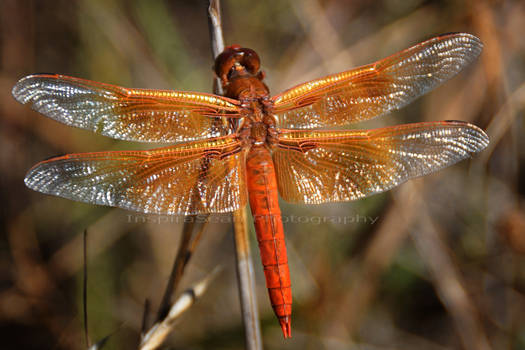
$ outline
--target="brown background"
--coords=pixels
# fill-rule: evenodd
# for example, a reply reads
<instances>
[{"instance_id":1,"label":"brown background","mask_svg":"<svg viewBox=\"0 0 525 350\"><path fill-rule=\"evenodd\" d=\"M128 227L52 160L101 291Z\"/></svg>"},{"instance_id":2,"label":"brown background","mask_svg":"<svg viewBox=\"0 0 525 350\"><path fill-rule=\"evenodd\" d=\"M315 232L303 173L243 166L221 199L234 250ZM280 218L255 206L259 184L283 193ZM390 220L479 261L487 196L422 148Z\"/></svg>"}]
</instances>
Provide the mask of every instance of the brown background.
<instances>
[{"instance_id":1,"label":"brown background","mask_svg":"<svg viewBox=\"0 0 525 350\"><path fill-rule=\"evenodd\" d=\"M459 31L475 34L486 44L480 59L450 82L400 111L379 120L356 125L361 128L427 120L466 120L486 129L492 144L480 155L431 176L404 184L395 190L354 203L314 206L298 206L282 203L294 292L293 338L285 342L269 305L256 250L254 255L263 337L265 348L310 349L525 349L525 242L523 114L525 103L525 3L521 1L425 1L421 0L343 1L232 1L223 1L224 28L226 44L239 43L259 52L271 91L276 93L299 82L374 61L440 33ZM137 215L126 211L77 203L32 192L23 185L24 174L34 163L57 154L116 149L142 149L154 147L117 141L56 123L15 102L9 92L19 77L36 72L56 72L129 87L211 91L212 65L204 1L88 0L27 1L0 0L0 189L2 196L0 251L0 342L2 348L33 349L60 349L83 348L81 301L82 272L81 232L89 230L89 271L88 304L91 338L97 339L116 331L105 349L134 349L138 338L144 300L150 297L154 309L158 305L182 228L175 218ZM207 230L181 284L189 287L219 264L225 268L202 299L181 319L166 348L179 349L243 349L243 333L237 296L230 217L217 215Z\"/></svg>"}]
</instances>

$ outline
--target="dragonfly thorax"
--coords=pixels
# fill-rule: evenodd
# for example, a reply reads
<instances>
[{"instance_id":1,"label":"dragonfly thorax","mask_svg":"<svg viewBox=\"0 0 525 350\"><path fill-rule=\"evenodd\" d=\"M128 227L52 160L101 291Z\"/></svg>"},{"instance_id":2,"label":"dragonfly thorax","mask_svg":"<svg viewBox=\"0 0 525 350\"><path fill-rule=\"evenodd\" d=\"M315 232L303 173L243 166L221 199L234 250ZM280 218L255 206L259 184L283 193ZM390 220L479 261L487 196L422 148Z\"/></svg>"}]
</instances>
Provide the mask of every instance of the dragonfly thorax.
<instances>
[{"instance_id":1,"label":"dragonfly thorax","mask_svg":"<svg viewBox=\"0 0 525 350\"><path fill-rule=\"evenodd\" d=\"M276 126L276 119L271 113L271 109L266 107L267 105L271 107L266 99L262 99L258 101L252 101L249 103L245 103L246 108L244 110L245 116L242 121L239 128L238 133L246 145L260 145L265 143L270 144L274 142L277 133Z\"/></svg>"},{"instance_id":2,"label":"dragonfly thorax","mask_svg":"<svg viewBox=\"0 0 525 350\"><path fill-rule=\"evenodd\" d=\"M265 144L268 133L267 129L269 129L267 125L261 122L257 122L252 125L252 126L250 130L250 138L252 143L256 145Z\"/></svg>"}]
</instances>

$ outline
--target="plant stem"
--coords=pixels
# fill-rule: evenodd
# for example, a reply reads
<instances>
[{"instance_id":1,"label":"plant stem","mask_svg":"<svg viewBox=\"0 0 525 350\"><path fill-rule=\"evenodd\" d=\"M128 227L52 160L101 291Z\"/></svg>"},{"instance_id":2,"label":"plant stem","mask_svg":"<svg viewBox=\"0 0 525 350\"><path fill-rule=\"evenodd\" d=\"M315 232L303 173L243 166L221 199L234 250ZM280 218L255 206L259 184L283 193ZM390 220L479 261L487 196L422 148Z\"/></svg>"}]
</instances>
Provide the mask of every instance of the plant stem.
<instances>
[{"instance_id":1,"label":"plant stem","mask_svg":"<svg viewBox=\"0 0 525 350\"><path fill-rule=\"evenodd\" d=\"M245 328L245 337L246 349L251 350L257 350L262 349L262 344L255 289L254 272L250 248L248 232L248 222L245 207L236 210L233 214L235 251L239 293L243 321ZM224 44L220 13L220 0L210 0L208 10L208 14L212 53L215 58L224 50ZM222 94L222 87L218 78L217 78L214 85L215 93Z\"/></svg>"}]
</instances>

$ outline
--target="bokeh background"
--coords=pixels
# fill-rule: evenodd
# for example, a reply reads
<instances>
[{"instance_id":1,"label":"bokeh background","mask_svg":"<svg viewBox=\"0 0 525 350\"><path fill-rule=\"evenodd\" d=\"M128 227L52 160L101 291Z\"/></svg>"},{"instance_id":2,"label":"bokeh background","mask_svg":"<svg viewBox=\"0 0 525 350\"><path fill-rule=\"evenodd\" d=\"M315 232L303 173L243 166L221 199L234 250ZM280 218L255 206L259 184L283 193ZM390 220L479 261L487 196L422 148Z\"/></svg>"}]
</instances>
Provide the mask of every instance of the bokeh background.
<instances>
[{"instance_id":1,"label":"bokeh background","mask_svg":"<svg viewBox=\"0 0 525 350\"><path fill-rule=\"evenodd\" d=\"M333 205L301 206L282 203L294 294L293 339L284 341L268 300L254 237L252 241L264 347L270 349L525 349L525 161L523 113L525 105L525 2L517 0L465 0L427 1L421 0L341 1L319 0L291 1L227 1L222 1L224 36L227 44L239 43L260 53L268 84L274 93L306 80L371 62L438 34L458 31L476 34L486 45L480 59L452 80L402 110L383 118L354 126L360 128L430 120L465 120L486 129L492 143L479 155L436 174L407 183L390 192L356 202ZM33 72L56 72L129 87L166 88L211 92L213 75L205 1L89 0L0 0L0 188L2 199L0 215L0 342L5 349L85 349L82 331L82 231L88 229L88 304L90 337L96 340L113 333L104 349L136 349L145 299L151 300L152 310L159 304L181 233L180 219L136 214L122 210L77 203L29 191L22 182L26 171L38 161L63 153L124 149L147 149L155 146L117 141L56 123L15 102L9 91L18 79ZM203 297L181 318L165 349L243 349L244 343L235 271L232 226L227 215L213 217L184 275L181 290L206 276L218 264L224 268Z\"/></svg>"}]
</instances>

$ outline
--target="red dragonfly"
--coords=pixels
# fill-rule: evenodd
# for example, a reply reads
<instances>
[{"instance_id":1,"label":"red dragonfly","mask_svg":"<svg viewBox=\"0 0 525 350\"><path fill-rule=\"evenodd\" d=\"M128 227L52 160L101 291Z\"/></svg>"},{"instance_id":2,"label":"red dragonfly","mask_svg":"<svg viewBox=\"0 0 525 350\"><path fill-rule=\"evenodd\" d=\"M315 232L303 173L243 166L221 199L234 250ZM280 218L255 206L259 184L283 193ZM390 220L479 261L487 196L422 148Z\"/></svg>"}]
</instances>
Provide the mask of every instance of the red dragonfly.
<instances>
[{"instance_id":1,"label":"red dragonfly","mask_svg":"<svg viewBox=\"0 0 525 350\"><path fill-rule=\"evenodd\" d=\"M13 95L21 103L30 103L33 109L60 122L122 140L175 143L171 146L145 151L123 151L71 154L50 159L37 164L27 174L25 182L28 187L41 192L84 202L117 207L146 213L182 215L230 212L242 208L249 202L253 216L270 300L285 337L291 337L291 287L278 193L285 201L310 204L355 200L388 190L410 179L434 172L469 157L485 148L489 141L487 135L476 126L461 121L442 121L408 124L369 130L311 130L328 127L337 127L370 119L402 107L452 77L477 57L483 48L480 40L473 35L460 33L439 36L371 64L304 83L271 97L264 82L258 55L253 50L232 45L217 57L214 69L224 88L225 96L193 92L162 90L130 89L61 75L45 74L26 76L13 87Z\"/></svg>"}]
</instances>

